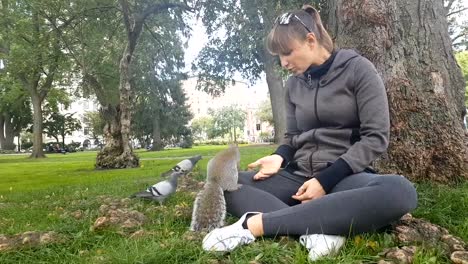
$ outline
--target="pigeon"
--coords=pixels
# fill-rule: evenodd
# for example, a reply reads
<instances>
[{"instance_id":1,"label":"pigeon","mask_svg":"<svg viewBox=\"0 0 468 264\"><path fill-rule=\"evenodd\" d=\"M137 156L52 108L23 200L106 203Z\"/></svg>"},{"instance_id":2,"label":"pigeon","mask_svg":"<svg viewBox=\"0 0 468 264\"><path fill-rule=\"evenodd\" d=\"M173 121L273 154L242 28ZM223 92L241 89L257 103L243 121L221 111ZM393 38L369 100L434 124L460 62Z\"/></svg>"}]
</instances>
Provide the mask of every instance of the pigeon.
<instances>
[{"instance_id":1,"label":"pigeon","mask_svg":"<svg viewBox=\"0 0 468 264\"><path fill-rule=\"evenodd\" d=\"M185 175L192 170L195 164L201 159L201 155L197 155L188 159L186 159L180 162L170 170L164 173L163 172L163 176L169 176L169 179L161 181L149 187L144 191L139 192L134 194L129 197L131 198L139 198L152 200L157 201L161 204L165 201L164 200L175 192L177 188L178 178L181 176Z\"/></svg>"},{"instance_id":2,"label":"pigeon","mask_svg":"<svg viewBox=\"0 0 468 264\"><path fill-rule=\"evenodd\" d=\"M175 193L177 186L178 178L185 174L181 171L174 171L168 180L164 180L157 183L151 186L144 191L136 193L131 196L133 198L139 198L152 200L157 201L161 204L165 201L164 200L174 193Z\"/></svg>"},{"instance_id":3,"label":"pigeon","mask_svg":"<svg viewBox=\"0 0 468 264\"><path fill-rule=\"evenodd\" d=\"M177 164L170 170L162 174L163 177L169 176L175 171L180 171L184 173L185 174L189 173L193 168L195 165L202 157L201 155L197 155L192 157L181 161Z\"/></svg>"}]
</instances>

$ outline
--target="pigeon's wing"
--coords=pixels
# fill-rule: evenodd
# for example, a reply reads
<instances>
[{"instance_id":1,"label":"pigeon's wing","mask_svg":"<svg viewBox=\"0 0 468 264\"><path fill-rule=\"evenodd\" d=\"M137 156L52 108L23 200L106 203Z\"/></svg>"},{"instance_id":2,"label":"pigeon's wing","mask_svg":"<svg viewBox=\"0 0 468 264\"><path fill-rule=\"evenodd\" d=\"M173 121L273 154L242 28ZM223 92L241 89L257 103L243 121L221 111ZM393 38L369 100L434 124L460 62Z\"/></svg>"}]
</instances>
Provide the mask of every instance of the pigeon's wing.
<instances>
[{"instance_id":1,"label":"pigeon's wing","mask_svg":"<svg viewBox=\"0 0 468 264\"><path fill-rule=\"evenodd\" d=\"M175 187L168 181L162 181L150 187L150 191L152 192L154 196L163 196L168 195L175 191Z\"/></svg>"}]
</instances>

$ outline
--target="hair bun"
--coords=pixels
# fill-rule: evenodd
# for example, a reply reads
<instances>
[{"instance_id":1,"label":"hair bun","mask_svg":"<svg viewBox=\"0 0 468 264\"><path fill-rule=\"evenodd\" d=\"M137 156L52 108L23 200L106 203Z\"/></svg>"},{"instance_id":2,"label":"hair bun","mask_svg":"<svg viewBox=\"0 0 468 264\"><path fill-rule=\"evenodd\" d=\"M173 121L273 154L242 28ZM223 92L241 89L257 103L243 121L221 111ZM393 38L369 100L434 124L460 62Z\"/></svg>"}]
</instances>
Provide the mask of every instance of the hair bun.
<instances>
[{"instance_id":1,"label":"hair bun","mask_svg":"<svg viewBox=\"0 0 468 264\"><path fill-rule=\"evenodd\" d=\"M316 16L318 13L318 12L313 6L309 5L303 5L302 7L302 11L303 10L312 16Z\"/></svg>"}]
</instances>

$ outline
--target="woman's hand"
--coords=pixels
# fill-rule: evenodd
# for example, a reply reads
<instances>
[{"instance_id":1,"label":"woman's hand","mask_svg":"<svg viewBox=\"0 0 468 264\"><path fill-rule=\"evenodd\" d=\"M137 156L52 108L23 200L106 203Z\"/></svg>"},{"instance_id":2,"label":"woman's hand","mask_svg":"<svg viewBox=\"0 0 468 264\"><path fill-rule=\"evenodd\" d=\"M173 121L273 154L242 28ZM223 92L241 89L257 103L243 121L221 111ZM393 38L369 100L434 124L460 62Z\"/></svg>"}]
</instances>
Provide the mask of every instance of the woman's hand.
<instances>
[{"instance_id":1,"label":"woman's hand","mask_svg":"<svg viewBox=\"0 0 468 264\"><path fill-rule=\"evenodd\" d=\"M273 155L267 156L260 159L250 164L248 164L248 168L251 169L258 168L256 167L260 166L260 170L259 171L253 178L255 180L261 180L265 179L278 172L281 165L283 161L283 159L280 155L274 154Z\"/></svg>"},{"instance_id":2,"label":"woman's hand","mask_svg":"<svg viewBox=\"0 0 468 264\"><path fill-rule=\"evenodd\" d=\"M326 194L322 186L318 181L317 179L313 178L313 179L306 181L298 190L296 194L292 196L292 198L300 201L303 203L316 199L325 195Z\"/></svg>"}]
</instances>

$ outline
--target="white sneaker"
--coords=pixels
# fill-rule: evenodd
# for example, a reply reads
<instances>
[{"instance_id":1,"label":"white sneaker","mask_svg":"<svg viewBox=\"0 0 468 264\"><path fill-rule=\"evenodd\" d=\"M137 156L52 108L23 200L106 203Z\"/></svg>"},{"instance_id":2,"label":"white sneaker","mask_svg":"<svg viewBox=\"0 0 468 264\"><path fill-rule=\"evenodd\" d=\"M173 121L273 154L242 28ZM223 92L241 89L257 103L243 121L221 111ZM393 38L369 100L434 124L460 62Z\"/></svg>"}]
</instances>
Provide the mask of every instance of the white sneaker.
<instances>
[{"instance_id":1,"label":"white sneaker","mask_svg":"<svg viewBox=\"0 0 468 264\"><path fill-rule=\"evenodd\" d=\"M217 228L213 230L204 237L202 244L202 248L206 251L231 251L238 246L251 243L256 239L248 229L244 229L242 225L247 215L252 214L256 214L260 212L247 212L236 222L234 224L220 228Z\"/></svg>"},{"instance_id":2,"label":"white sneaker","mask_svg":"<svg viewBox=\"0 0 468 264\"><path fill-rule=\"evenodd\" d=\"M315 234L305 235L300 236L299 240L301 244L305 246L309 251L309 260L314 261L321 257L329 255L337 252L344 245L345 241L345 237L333 235Z\"/></svg>"}]
</instances>

